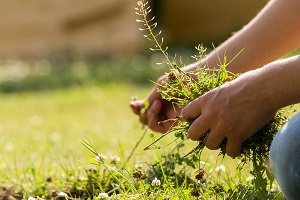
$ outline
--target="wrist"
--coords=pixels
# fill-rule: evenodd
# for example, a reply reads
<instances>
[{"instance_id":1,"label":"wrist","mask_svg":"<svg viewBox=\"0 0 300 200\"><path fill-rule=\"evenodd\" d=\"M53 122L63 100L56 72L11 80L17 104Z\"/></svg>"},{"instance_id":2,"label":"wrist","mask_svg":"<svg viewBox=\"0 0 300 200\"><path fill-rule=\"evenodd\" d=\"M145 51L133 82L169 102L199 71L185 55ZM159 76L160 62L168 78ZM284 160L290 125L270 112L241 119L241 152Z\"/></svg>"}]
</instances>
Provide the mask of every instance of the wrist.
<instances>
[{"instance_id":1,"label":"wrist","mask_svg":"<svg viewBox=\"0 0 300 200\"><path fill-rule=\"evenodd\" d=\"M270 63L263 67L253 71L250 73L254 73L253 80L253 84L255 88L259 88L255 91L259 95L263 97L266 102L267 106L277 110L283 107L294 104L300 101L300 89L298 86L300 83L299 75L300 73L300 56L295 56L290 58L280 60Z\"/></svg>"},{"instance_id":2,"label":"wrist","mask_svg":"<svg viewBox=\"0 0 300 200\"><path fill-rule=\"evenodd\" d=\"M276 87L270 79L268 72L262 68L254 70L245 73L238 77L235 81L241 82L240 83L240 88L246 98L254 103L253 105L255 105L254 109L265 109L270 111L274 111L278 110L280 106L279 106L277 101L276 100Z\"/></svg>"}]
</instances>

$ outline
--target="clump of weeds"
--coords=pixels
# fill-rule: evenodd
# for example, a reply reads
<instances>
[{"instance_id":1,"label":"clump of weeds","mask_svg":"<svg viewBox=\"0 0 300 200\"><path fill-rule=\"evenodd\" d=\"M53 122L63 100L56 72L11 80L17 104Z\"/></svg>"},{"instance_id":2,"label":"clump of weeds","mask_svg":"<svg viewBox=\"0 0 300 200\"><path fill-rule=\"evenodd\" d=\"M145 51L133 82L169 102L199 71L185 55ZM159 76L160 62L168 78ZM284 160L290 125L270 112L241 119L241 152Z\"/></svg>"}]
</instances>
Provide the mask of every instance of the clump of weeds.
<instances>
[{"instance_id":1,"label":"clump of weeds","mask_svg":"<svg viewBox=\"0 0 300 200\"><path fill-rule=\"evenodd\" d=\"M149 17L151 9L147 1L142 0L137 3L136 13L139 17L138 21L141 25L140 30L144 32L144 37L152 42L155 46L150 50L160 52L165 59L163 63L168 64L170 71L166 73L166 77L162 82L157 83L159 92L164 99L172 103L174 107L183 107L195 99L209 91L222 85L238 77L240 74L234 74L226 70L227 66L235 59L236 59L241 51L231 60L227 60L226 55L219 59L218 68L211 68L206 65L202 66L198 66L196 70L192 72L181 71L182 61L178 62L176 56L171 59L167 51L169 49L164 45L164 41L160 31L156 31L157 24L154 17ZM257 197L265 198L269 194L268 189L272 184L274 179L266 163L269 153L271 143L275 135L286 121L289 114L287 110L282 109L277 112L273 119L249 139L243 143L241 155L238 158L241 164L236 168L241 170L245 164L252 163L252 169L250 172L253 177L252 183ZM187 139L187 131L193 121L182 121L179 116L174 119L168 119L167 122L174 121L173 127L165 134L146 147L146 149L157 148L157 142L169 135L174 135L181 144L184 144ZM203 136L199 141L196 147L189 152L183 159L190 157L200 156L205 144L206 136ZM206 58L206 48L201 45L196 46L197 55L192 57L198 61ZM226 139L220 147L220 155L224 157L225 153ZM182 163L180 159L175 159L177 162ZM166 163L169 157L165 157ZM158 123L164 123L167 121L162 121Z\"/></svg>"}]
</instances>

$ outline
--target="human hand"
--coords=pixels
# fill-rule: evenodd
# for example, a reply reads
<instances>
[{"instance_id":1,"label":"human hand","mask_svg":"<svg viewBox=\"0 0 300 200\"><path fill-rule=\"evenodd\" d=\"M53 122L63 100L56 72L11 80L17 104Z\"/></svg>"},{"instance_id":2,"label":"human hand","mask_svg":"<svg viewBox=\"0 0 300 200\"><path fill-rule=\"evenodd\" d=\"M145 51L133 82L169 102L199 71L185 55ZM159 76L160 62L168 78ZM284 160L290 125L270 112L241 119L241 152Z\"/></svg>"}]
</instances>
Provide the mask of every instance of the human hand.
<instances>
[{"instance_id":1,"label":"human hand","mask_svg":"<svg viewBox=\"0 0 300 200\"><path fill-rule=\"evenodd\" d=\"M155 86L149 94L146 100L134 100L130 102L130 106L132 110L135 114L139 116L139 119L142 124L146 125L152 130L157 132L166 133L170 128L173 125L174 121L166 121L164 120L173 119L180 114L181 110L181 109L172 105L172 102L167 101L162 99L162 98L158 91L158 86ZM145 108L145 102L148 101L149 105L148 109L145 110L145 112L142 112L143 108ZM158 79L157 83L160 83L165 80L166 76L164 76L159 79ZM158 123L162 121L165 121L164 123Z\"/></svg>"},{"instance_id":2,"label":"human hand","mask_svg":"<svg viewBox=\"0 0 300 200\"><path fill-rule=\"evenodd\" d=\"M188 137L193 140L198 140L203 136L207 134L207 137L205 143L206 147L213 150L218 149L224 140L227 139L226 148L226 152L229 156L234 157L238 156L241 152L242 143L248 139L272 119L277 109L272 106L268 94L270 94L266 89L263 83L264 80L257 71L251 71L242 75L236 79L210 91L191 102L182 110L181 117L184 119L193 121L188 131Z\"/></svg>"}]
</instances>

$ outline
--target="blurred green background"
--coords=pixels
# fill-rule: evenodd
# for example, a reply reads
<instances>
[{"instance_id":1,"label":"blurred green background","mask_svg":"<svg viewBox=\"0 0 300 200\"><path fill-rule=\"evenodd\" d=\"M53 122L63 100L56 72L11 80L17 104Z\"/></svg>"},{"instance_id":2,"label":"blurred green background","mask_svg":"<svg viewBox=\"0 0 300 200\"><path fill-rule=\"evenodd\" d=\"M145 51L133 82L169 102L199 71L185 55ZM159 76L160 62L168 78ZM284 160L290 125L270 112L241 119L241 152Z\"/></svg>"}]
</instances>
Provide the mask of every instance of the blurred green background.
<instances>
[{"instance_id":1,"label":"blurred green background","mask_svg":"<svg viewBox=\"0 0 300 200\"><path fill-rule=\"evenodd\" d=\"M137 1L127 0L106 0L96 1L68 0L64 1L54 0L47 0L43 1L33 0L22 2L12 0L8 2L0 1L0 91L4 93L18 91L33 91L58 88L67 88L78 85L88 84L104 84L108 82L123 81L134 83L150 85L148 80L154 80L167 69L162 66L155 66L156 62L163 61L159 55L148 51L149 43L143 38L135 20L137 17L133 11ZM184 65L191 62L190 56L195 45L203 43L210 47L212 43L219 44L244 25L260 10L267 1L255 0L240 1L236 0L229 0L225 2L199 0L201 1L192 1L168 0L164 1L152 0L150 4L164 34L166 45L173 47L170 54L176 54L184 58Z\"/></svg>"}]
</instances>

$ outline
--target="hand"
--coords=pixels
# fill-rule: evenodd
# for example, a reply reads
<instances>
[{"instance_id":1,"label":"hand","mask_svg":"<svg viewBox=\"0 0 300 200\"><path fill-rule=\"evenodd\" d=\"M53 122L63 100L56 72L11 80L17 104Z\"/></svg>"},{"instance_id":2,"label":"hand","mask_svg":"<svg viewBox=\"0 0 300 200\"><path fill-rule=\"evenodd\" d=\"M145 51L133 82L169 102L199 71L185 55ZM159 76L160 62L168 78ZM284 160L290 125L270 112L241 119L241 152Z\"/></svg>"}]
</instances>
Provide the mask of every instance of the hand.
<instances>
[{"instance_id":1,"label":"hand","mask_svg":"<svg viewBox=\"0 0 300 200\"><path fill-rule=\"evenodd\" d=\"M177 107L175 111L171 101L170 102L162 99L161 95L159 94L157 90L157 86L152 89L152 90L148 96L146 101L148 101L150 105L149 106L145 113L141 113L141 112L145 105L145 100L135 100L131 102L130 101L130 106L133 112L137 115L138 115L141 123L148 126L151 130L158 132L165 133L170 129L174 122L172 121L167 122L159 124L158 122L170 119L173 119L180 114L181 110ZM166 77L161 77L157 82L157 83L161 83L165 78Z\"/></svg>"},{"instance_id":2,"label":"hand","mask_svg":"<svg viewBox=\"0 0 300 200\"><path fill-rule=\"evenodd\" d=\"M218 149L223 141L227 138L226 148L226 152L229 156L234 157L238 156L241 151L242 143L249 138L271 120L277 110L271 106L265 86L261 81L260 75L256 71L251 71L242 75L238 78L208 92L190 103L185 107L183 109L181 114L183 119L190 120L194 120L188 131L188 137L193 140L198 140L207 133L207 138L205 142L206 147L213 150Z\"/></svg>"}]
</instances>

